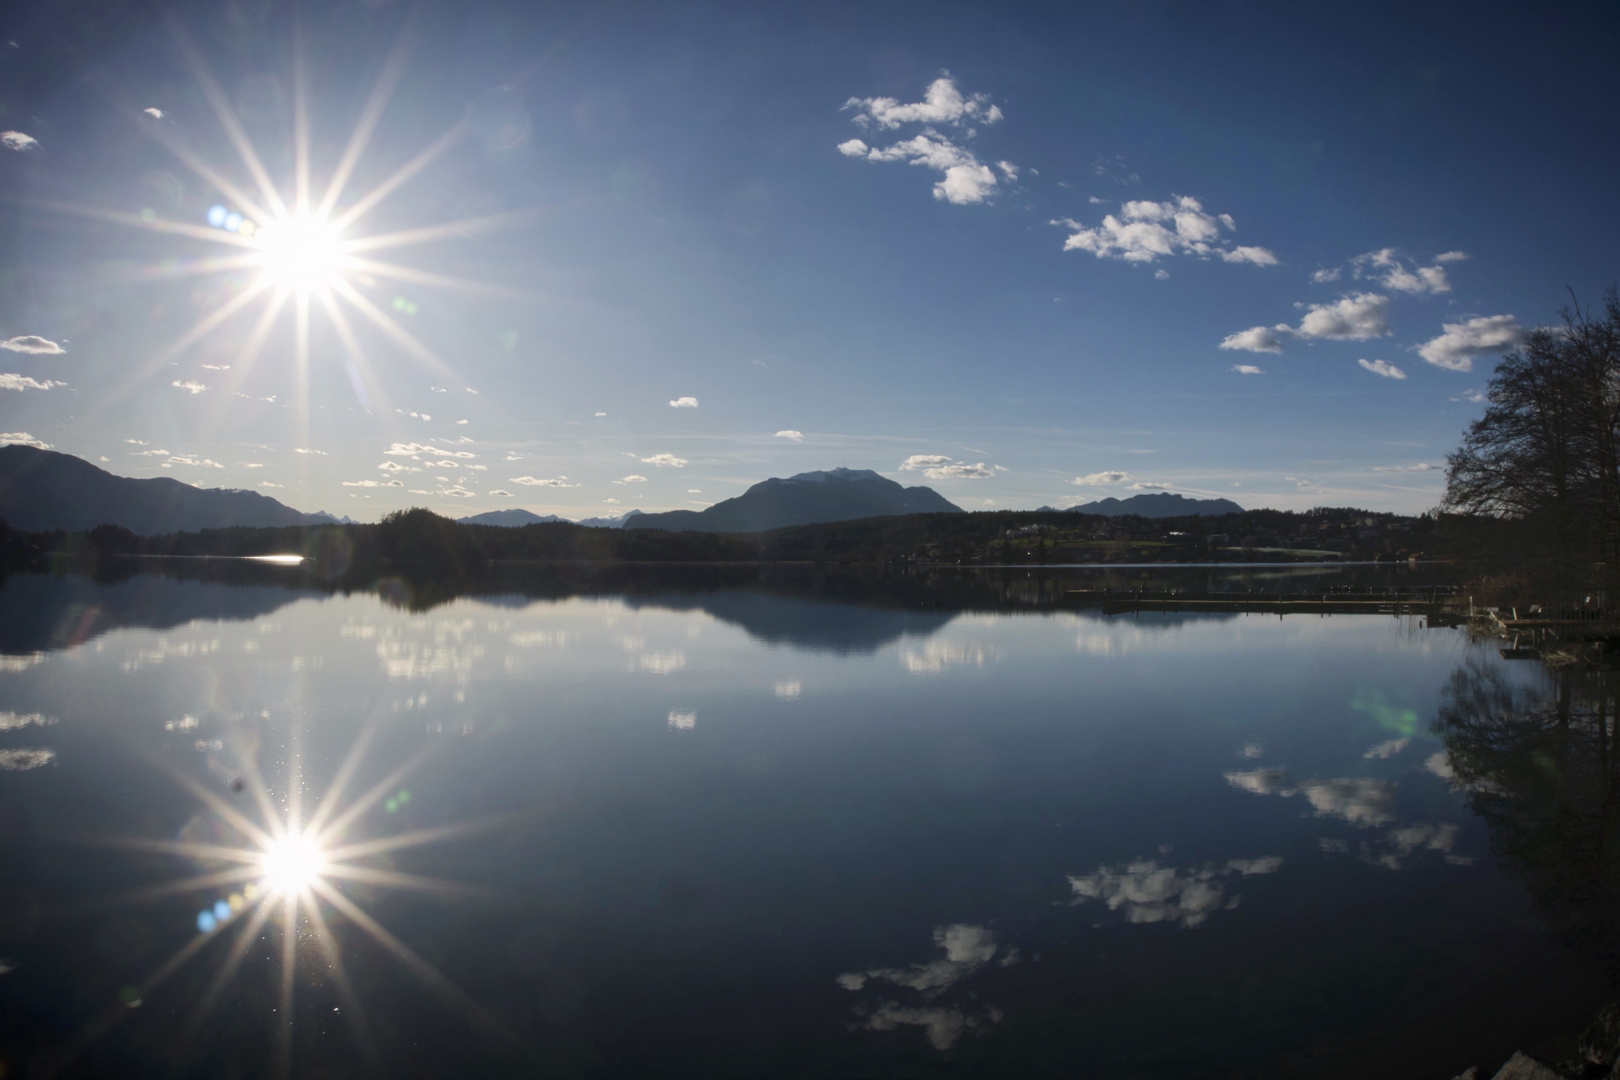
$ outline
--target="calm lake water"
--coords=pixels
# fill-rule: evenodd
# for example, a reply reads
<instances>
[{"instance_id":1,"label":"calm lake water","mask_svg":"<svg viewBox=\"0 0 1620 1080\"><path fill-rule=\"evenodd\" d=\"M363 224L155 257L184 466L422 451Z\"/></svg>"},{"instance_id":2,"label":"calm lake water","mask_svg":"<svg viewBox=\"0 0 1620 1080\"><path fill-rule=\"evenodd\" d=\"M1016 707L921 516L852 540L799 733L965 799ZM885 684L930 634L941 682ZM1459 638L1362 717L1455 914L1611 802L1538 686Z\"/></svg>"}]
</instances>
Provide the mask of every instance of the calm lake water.
<instances>
[{"instance_id":1,"label":"calm lake water","mask_svg":"<svg viewBox=\"0 0 1620 1080\"><path fill-rule=\"evenodd\" d=\"M1533 701L1554 693L1546 672L1416 619L1373 616L1105 616L1055 600L1098 574L1021 571L879 586L821 578L763 580L753 573L497 585L477 596L397 582L341 596L271 571L227 583L142 574L116 582L12 576L0 588L0 1074L10 1076L292 1075L679 1077L1077 1076L1096 1077L1446 1077L1581 1026L1614 987L1605 951L1561 914L1496 817L1476 812L1493 790L1473 749L1433 728L1447 701L1486 685ZM307 822L343 772L352 773L322 818L331 865L260 865L253 830L292 813ZM1392 578L1393 570L1152 570L1154 583L1284 588ZM288 937L281 883L303 883L320 871Z\"/></svg>"}]
</instances>

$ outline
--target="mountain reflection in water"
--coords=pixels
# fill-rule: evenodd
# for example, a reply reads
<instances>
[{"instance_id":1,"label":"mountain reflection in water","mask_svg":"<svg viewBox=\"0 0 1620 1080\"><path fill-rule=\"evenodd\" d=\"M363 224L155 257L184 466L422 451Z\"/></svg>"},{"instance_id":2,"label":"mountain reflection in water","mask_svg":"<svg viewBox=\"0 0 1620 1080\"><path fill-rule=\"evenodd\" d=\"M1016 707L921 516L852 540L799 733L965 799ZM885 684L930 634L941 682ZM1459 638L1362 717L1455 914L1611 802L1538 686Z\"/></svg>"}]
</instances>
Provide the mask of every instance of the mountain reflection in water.
<instances>
[{"instance_id":1,"label":"mountain reflection in water","mask_svg":"<svg viewBox=\"0 0 1620 1080\"><path fill-rule=\"evenodd\" d=\"M341 587L294 569L195 562L92 579L11 577L0 588L0 867L0 1056L27 1075L272 1075L283 1044L294 1075L806 1076L1445 1076L1577 1025L1611 989L1608 966L1566 933L1608 902L1608 800L1614 695L1578 673L1551 687L1455 632L1379 616L1104 615L1066 603L1064 589L1143 580L1136 570L868 575L811 568L497 568L477 582L402 576ZM164 889L217 868L175 844L236 844L226 806L286 805L289 762L301 766L303 805L313 806L352 759L354 877L331 883L355 909L321 905L285 940L269 920L229 979L214 986L252 899L232 885ZM1148 586L1254 588L1256 570L1158 569ZM1292 578L1310 586L1403 571L1293 568ZM370 918L426 965L402 965L362 921ZM152 973L193 942L217 933L150 993ZM214 1006L178 1066L179 1039L202 999ZM287 939L300 974L289 992L278 980ZM328 943L343 960L347 991L320 958Z\"/></svg>"}]
</instances>

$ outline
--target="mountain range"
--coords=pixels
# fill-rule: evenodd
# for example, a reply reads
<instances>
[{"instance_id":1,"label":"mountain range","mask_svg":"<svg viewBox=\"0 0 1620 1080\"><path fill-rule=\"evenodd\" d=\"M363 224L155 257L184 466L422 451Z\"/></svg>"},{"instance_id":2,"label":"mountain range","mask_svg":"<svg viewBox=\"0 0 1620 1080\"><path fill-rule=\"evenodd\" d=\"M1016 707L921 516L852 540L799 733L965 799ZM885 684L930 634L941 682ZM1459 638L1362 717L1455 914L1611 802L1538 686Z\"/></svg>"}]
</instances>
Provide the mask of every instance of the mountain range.
<instances>
[{"instance_id":1,"label":"mountain range","mask_svg":"<svg viewBox=\"0 0 1620 1080\"><path fill-rule=\"evenodd\" d=\"M324 513L308 514L293 509L271 498L250 490L197 488L170 477L140 479L116 476L84 460L67 454L17 444L0 446L0 518L22 531L87 530L111 522L143 536L235 526L263 527L339 523L349 520Z\"/></svg>"},{"instance_id":2,"label":"mountain range","mask_svg":"<svg viewBox=\"0 0 1620 1080\"><path fill-rule=\"evenodd\" d=\"M1244 508L1225 498L1197 499L1171 493L1159 492L1141 494L1122 499L1112 497L1067 508L1062 512L1108 516L1137 516L1147 518L1162 518L1245 513ZM1040 507L1044 511L1054 511L1053 507Z\"/></svg>"},{"instance_id":3,"label":"mountain range","mask_svg":"<svg viewBox=\"0 0 1620 1080\"><path fill-rule=\"evenodd\" d=\"M625 523L624 528L727 533L752 533L790 526L898 515L965 512L926 486L905 487L870 470L835 469L797 474L787 478L771 478L751 486L741 495L715 504L701 511L676 511L638 515Z\"/></svg>"}]
</instances>

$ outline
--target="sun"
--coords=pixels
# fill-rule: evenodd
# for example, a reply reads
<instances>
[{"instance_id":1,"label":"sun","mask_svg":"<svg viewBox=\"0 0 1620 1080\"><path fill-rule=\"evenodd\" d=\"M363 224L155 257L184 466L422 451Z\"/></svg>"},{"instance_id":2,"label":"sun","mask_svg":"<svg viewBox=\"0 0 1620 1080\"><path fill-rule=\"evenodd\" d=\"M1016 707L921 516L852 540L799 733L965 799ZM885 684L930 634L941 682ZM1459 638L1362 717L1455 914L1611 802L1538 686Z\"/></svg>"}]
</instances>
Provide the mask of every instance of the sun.
<instances>
[{"instance_id":1,"label":"sun","mask_svg":"<svg viewBox=\"0 0 1620 1080\"><path fill-rule=\"evenodd\" d=\"M288 833L274 840L265 850L261 860L264 885L272 891L283 894L299 894L312 888L321 878L326 866L325 855L316 839L306 834Z\"/></svg>"},{"instance_id":2,"label":"sun","mask_svg":"<svg viewBox=\"0 0 1620 1080\"><path fill-rule=\"evenodd\" d=\"M292 214L268 227L256 230L250 238L257 253L256 264L259 271L274 287L301 293L330 289L349 267L340 231L326 218L312 213Z\"/></svg>"}]
</instances>

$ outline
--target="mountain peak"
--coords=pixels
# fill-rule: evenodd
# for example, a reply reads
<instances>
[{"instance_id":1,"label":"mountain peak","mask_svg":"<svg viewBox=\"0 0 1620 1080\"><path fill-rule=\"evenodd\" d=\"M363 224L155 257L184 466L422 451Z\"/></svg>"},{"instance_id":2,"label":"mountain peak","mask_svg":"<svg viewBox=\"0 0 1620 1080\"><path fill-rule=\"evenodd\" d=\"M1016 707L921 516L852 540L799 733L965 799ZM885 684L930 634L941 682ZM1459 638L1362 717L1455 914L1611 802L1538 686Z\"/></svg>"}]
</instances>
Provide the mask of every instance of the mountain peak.
<instances>
[{"instance_id":1,"label":"mountain peak","mask_svg":"<svg viewBox=\"0 0 1620 1080\"><path fill-rule=\"evenodd\" d=\"M702 511L679 511L642 515L627 527L636 528L742 533L757 532L790 526L911 514L964 512L928 487L906 487L871 470L839 468L806 472L783 478L773 477L750 486L742 495L718 503Z\"/></svg>"}]
</instances>

